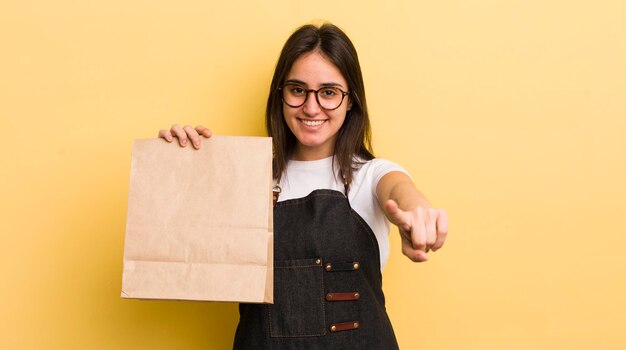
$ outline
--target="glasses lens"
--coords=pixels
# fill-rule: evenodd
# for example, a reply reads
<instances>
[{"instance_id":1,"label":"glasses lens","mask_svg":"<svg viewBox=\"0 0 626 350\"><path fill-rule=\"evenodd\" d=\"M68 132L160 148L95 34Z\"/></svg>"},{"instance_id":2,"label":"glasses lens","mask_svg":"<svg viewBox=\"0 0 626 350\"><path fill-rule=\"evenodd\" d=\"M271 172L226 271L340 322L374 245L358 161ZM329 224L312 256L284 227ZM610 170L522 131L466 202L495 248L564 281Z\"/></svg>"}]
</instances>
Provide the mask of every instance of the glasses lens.
<instances>
[{"instance_id":1,"label":"glasses lens","mask_svg":"<svg viewBox=\"0 0 626 350\"><path fill-rule=\"evenodd\" d=\"M284 102L291 107L301 107L306 101L310 91L304 87L296 84L285 84L282 89L282 97ZM332 110L336 109L341 105L344 95L340 89L332 87L325 87L317 91L317 99L320 105L323 109Z\"/></svg>"},{"instance_id":2,"label":"glasses lens","mask_svg":"<svg viewBox=\"0 0 626 350\"><path fill-rule=\"evenodd\" d=\"M307 97L307 90L301 86L293 84L287 84L282 88L283 94L283 98L284 102L290 106L294 107L298 107L302 105L305 101Z\"/></svg>"},{"instance_id":3,"label":"glasses lens","mask_svg":"<svg viewBox=\"0 0 626 350\"><path fill-rule=\"evenodd\" d=\"M343 95L340 89L329 87L327 88L323 88L319 90L317 94L320 105L325 109L334 109L338 107L341 103L343 99Z\"/></svg>"}]
</instances>

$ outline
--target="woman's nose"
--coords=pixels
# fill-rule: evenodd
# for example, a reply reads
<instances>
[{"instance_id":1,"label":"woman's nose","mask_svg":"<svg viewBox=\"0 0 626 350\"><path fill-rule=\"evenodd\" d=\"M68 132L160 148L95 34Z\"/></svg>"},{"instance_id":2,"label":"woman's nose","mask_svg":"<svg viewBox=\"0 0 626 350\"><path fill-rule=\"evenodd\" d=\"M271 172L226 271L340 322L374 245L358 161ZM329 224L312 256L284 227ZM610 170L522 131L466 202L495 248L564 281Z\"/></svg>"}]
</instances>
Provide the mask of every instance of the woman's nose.
<instances>
[{"instance_id":1,"label":"woman's nose","mask_svg":"<svg viewBox=\"0 0 626 350\"><path fill-rule=\"evenodd\" d=\"M303 107L303 113L304 111L307 115L314 116L320 113L321 109L321 108L317 100L317 93L314 91L309 91L307 92L308 96L305 103ZM312 96L310 95L313 94Z\"/></svg>"}]
</instances>

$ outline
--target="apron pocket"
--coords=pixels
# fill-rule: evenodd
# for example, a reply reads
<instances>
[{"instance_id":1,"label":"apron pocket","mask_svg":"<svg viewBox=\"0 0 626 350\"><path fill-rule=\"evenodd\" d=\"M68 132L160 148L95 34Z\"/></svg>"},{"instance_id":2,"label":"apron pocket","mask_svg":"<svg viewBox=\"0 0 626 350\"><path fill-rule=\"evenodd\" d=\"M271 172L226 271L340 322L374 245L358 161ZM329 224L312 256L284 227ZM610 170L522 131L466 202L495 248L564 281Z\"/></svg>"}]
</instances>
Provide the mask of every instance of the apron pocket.
<instances>
[{"instance_id":1,"label":"apron pocket","mask_svg":"<svg viewBox=\"0 0 626 350\"><path fill-rule=\"evenodd\" d=\"M274 304L268 305L269 315L269 329L271 337L294 337L321 336L326 333L325 320L323 275L322 258L313 258L311 259L274 261Z\"/></svg>"}]
</instances>

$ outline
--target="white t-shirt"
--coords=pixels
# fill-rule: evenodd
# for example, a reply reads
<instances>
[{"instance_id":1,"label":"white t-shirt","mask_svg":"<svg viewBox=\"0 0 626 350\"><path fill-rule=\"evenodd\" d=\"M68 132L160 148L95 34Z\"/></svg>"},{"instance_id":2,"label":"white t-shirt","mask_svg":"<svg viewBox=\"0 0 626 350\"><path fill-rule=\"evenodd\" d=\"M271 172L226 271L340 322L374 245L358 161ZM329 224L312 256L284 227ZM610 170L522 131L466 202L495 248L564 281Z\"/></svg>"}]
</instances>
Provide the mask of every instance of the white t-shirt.
<instances>
[{"instance_id":1,"label":"white t-shirt","mask_svg":"<svg viewBox=\"0 0 626 350\"><path fill-rule=\"evenodd\" d=\"M351 206L365 221L370 227L376 236L380 252L381 271L386 264L389 256L389 223L378 203L376 191L377 184L383 176L392 171L399 171L408 175L407 171L395 163L378 158L364 163L353 175L353 180L350 187L348 198ZM328 189L335 190L345 193L344 185L337 175L338 166L335 166L335 173L333 173L332 164L333 156L319 160L311 161L289 161L285 172L281 178L280 186L281 190L278 201L305 197L316 189Z\"/></svg>"}]
</instances>

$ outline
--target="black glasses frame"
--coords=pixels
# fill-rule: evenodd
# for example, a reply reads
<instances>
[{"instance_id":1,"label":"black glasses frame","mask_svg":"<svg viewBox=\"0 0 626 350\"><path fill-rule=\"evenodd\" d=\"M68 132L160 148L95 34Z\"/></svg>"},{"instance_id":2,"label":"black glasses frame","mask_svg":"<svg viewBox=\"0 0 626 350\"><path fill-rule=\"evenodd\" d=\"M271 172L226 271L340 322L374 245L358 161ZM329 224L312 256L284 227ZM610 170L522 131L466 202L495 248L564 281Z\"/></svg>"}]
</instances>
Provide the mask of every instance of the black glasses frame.
<instances>
[{"instance_id":1,"label":"black glasses frame","mask_svg":"<svg viewBox=\"0 0 626 350\"><path fill-rule=\"evenodd\" d=\"M282 102L293 108L297 108L303 106L306 102L310 93L315 91L315 97L318 104L322 109L329 111L335 110L339 108L342 104L345 96L349 95L349 91L344 91L336 87L323 87L317 90L313 89L307 89L298 84L288 83L277 88L282 91L284 87L292 85L297 86L303 89L306 93L304 101L298 105L292 105L286 102L284 98L283 93L280 94ZM340 91L342 96L340 103L336 107L331 109L323 107L319 100L319 94L318 96L319 91L323 90L324 89L332 88Z\"/></svg>"}]
</instances>

